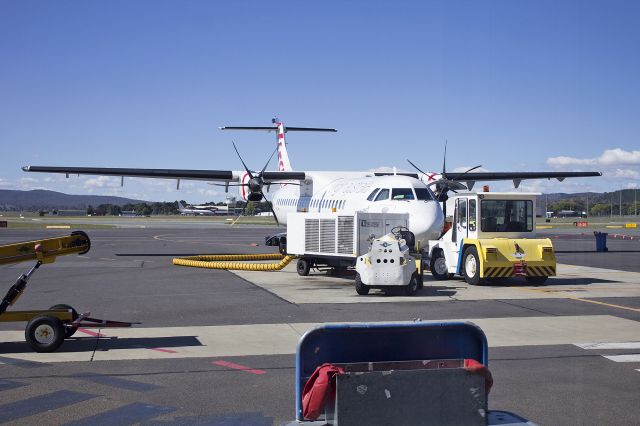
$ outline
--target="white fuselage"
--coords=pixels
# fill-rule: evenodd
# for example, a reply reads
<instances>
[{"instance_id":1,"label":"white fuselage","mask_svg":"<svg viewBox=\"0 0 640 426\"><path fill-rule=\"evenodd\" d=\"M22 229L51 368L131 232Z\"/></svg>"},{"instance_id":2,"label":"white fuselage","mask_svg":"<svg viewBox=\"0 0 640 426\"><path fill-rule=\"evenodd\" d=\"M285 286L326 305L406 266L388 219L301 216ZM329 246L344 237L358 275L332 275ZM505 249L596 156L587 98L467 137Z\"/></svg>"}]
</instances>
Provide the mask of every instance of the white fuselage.
<instances>
[{"instance_id":1,"label":"white fuselage","mask_svg":"<svg viewBox=\"0 0 640 426\"><path fill-rule=\"evenodd\" d=\"M399 175L377 176L370 172L305 172L309 180L279 185L277 190L271 190L273 207L280 222L286 225L288 212L334 212L338 214L352 214L357 211L389 213L409 213L409 228L414 234L421 247L426 247L428 240L438 238L442 232L444 217L439 203L424 183L412 177Z\"/></svg>"}]
</instances>

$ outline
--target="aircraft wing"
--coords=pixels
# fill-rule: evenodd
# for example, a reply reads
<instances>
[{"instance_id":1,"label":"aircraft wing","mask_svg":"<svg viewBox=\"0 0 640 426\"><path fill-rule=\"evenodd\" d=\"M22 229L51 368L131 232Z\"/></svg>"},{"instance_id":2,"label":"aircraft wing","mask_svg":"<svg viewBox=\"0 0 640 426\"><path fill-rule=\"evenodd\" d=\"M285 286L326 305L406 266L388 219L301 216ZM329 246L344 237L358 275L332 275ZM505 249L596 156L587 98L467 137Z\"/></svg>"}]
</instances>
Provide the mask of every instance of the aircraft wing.
<instances>
[{"instance_id":1,"label":"aircraft wing","mask_svg":"<svg viewBox=\"0 0 640 426\"><path fill-rule=\"evenodd\" d=\"M463 182L467 184L468 189L472 188L476 181L497 181L512 180L516 188L519 187L522 180L531 179L556 179L562 182L565 178L588 177L594 177L603 175L599 172L482 172L454 173L446 172L446 179L454 181Z\"/></svg>"},{"instance_id":2,"label":"aircraft wing","mask_svg":"<svg viewBox=\"0 0 640 426\"><path fill-rule=\"evenodd\" d=\"M204 170L182 169L152 169L128 168L74 167L42 166L25 166L21 168L27 172L62 173L68 176L73 174L82 175L94 175L128 177L153 178L175 179L232 182L238 182L243 172L239 171L223 170ZM288 180L303 180L307 177L304 172L295 172L265 171L262 175L265 182Z\"/></svg>"}]
</instances>

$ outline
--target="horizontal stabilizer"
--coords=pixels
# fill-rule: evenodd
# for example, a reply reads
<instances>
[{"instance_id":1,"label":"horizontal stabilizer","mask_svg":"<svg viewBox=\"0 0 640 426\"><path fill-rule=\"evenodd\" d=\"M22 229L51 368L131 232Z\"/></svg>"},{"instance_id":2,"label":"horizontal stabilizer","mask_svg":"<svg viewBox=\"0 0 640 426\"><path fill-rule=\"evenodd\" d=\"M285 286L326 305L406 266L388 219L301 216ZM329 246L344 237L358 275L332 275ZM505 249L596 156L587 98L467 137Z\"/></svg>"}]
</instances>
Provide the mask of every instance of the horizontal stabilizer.
<instances>
[{"instance_id":1,"label":"horizontal stabilizer","mask_svg":"<svg viewBox=\"0 0 640 426\"><path fill-rule=\"evenodd\" d=\"M225 126L223 127L219 127L220 130L246 130L269 131L275 131L279 130L277 126ZM326 132L337 132L337 129L325 128L315 128L299 127L295 127L285 126L284 129L285 133L289 131L303 131Z\"/></svg>"}]
</instances>

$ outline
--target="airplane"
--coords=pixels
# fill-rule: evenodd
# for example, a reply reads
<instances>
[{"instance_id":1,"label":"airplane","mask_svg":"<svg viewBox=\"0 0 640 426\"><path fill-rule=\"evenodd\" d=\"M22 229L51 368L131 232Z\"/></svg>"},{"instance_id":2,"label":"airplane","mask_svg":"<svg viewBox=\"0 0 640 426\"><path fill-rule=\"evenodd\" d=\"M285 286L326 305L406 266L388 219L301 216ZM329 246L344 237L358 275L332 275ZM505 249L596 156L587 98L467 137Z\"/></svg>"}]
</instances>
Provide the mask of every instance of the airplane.
<instances>
[{"instance_id":1,"label":"airplane","mask_svg":"<svg viewBox=\"0 0 640 426\"><path fill-rule=\"evenodd\" d=\"M227 213L223 212L218 213L218 209L214 206L198 205L193 205L187 206L180 201L178 203L178 208L181 215L200 215L209 216L213 215Z\"/></svg>"},{"instance_id":2,"label":"airplane","mask_svg":"<svg viewBox=\"0 0 640 426\"><path fill-rule=\"evenodd\" d=\"M279 225L286 225L288 212L334 212L338 214L352 214L356 211L409 213L409 228L420 247L426 247L428 240L437 239L442 234L445 218L446 200L450 191L471 190L476 181L489 181L512 180L516 189L524 179L556 178L560 181L570 177L602 176L600 172L473 172L476 167L462 173L448 173L444 161L442 173L424 173L411 162L417 173L361 171L294 171L290 163L285 136L288 132L336 132L335 128L319 128L289 127L275 117L271 126L232 126L220 127L222 131L241 130L275 132L277 146L264 167L258 171L248 169L234 143L233 146L244 168L240 171L226 170L156 169L37 166L25 166L21 168L26 172L63 173L69 178L70 174L120 176L122 185L125 177L135 177L177 179L177 190L181 180L202 180L225 187L226 193L232 186L238 186L240 197L249 202L266 200ZM265 170L276 151L278 160L278 171ZM279 187L273 191L270 202L266 197L264 190L276 185Z\"/></svg>"}]
</instances>

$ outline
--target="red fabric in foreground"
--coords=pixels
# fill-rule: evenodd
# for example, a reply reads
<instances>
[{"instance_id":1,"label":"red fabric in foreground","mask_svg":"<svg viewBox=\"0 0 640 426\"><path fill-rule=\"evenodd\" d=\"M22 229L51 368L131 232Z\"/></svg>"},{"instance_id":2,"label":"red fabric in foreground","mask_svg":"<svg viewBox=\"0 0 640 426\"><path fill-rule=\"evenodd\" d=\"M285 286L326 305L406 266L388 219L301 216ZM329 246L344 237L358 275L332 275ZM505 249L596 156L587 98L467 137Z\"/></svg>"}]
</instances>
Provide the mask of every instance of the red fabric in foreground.
<instances>
[{"instance_id":1,"label":"red fabric in foreground","mask_svg":"<svg viewBox=\"0 0 640 426\"><path fill-rule=\"evenodd\" d=\"M324 410L326 402L330 400L335 400L335 375L344 373L343 369L327 363L318 366L307 382L304 387L302 397L303 416L307 419L312 420L316 420Z\"/></svg>"},{"instance_id":2,"label":"red fabric in foreground","mask_svg":"<svg viewBox=\"0 0 640 426\"><path fill-rule=\"evenodd\" d=\"M485 391L488 396L493 384L492 376L488 368L484 365L480 363L473 359L464 359L464 366L465 370L469 371L475 374L478 374L484 377L485 381Z\"/></svg>"}]
</instances>

